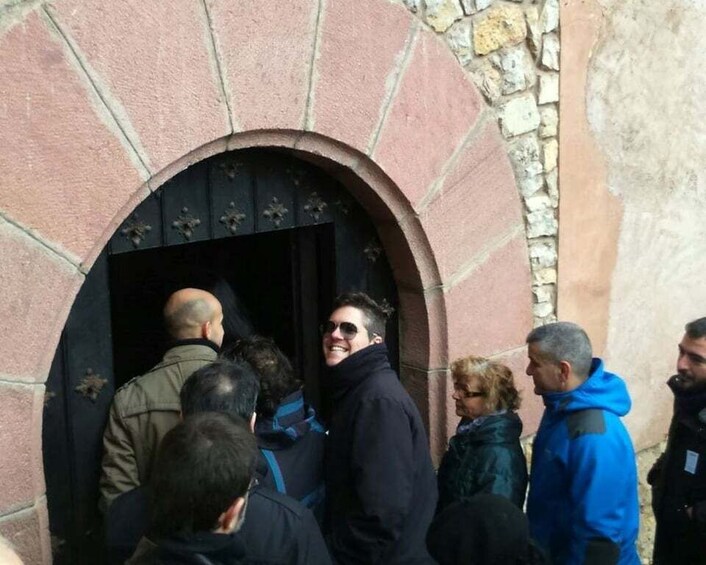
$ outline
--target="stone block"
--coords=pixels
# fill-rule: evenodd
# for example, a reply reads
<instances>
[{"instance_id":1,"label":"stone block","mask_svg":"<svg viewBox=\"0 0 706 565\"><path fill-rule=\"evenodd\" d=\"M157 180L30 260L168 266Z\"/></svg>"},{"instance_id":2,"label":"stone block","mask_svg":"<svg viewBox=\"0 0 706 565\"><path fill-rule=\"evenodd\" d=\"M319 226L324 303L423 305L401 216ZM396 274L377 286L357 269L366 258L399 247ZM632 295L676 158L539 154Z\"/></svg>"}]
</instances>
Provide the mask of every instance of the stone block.
<instances>
[{"instance_id":1,"label":"stone block","mask_svg":"<svg viewBox=\"0 0 706 565\"><path fill-rule=\"evenodd\" d=\"M530 212L551 208L551 201L548 195L542 192L540 193L536 193L532 196L524 201L527 208Z\"/></svg>"},{"instance_id":2,"label":"stone block","mask_svg":"<svg viewBox=\"0 0 706 565\"><path fill-rule=\"evenodd\" d=\"M512 137L535 130L539 126L540 120L539 114L534 96L530 93L511 99L500 107L498 114L502 132L505 137Z\"/></svg>"},{"instance_id":3,"label":"stone block","mask_svg":"<svg viewBox=\"0 0 706 565\"><path fill-rule=\"evenodd\" d=\"M146 171L131 161L135 154L126 144L116 124L74 63L63 40L50 32L45 21L35 12L26 17L22 25L14 26L0 38L0 66L3 76L0 86L0 98L3 108L0 119L0 208L6 215L24 226L78 263L84 260L97 242L105 242L109 235L105 228L146 179Z\"/></svg>"},{"instance_id":4,"label":"stone block","mask_svg":"<svg viewBox=\"0 0 706 565\"><path fill-rule=\"evenodd\" d=\"M444 32L456 21L460 20L464 14L458 0L424 0L426 8L425 14L427 23L437 32Z\"/></svg>"},{"instance_id":5,"label":"stone block","mask_svg":"<svg viewBox=\"0 0 706 565\"><path fill-rule=\"evenodd\" d=\"M527 238L534 238L544 236L553 236L557 234L558 228L558 224L553 209L534 211L527 214Z\"/></svg>"},{"instance_id":6,"label":"stone block","mask_svg":"<svg viewBox=\"0 0 706 565\"><path fill-rule=\"evenodd\" d=\"M485 17L474 22L473 33L474 48L477 55L485 55L502 47L519 44L526 38L527 30L523 11L520 7L509 5L498 5L489 9Z\"/></svg>"},{"instance_id":7,"label":"stone block","mask_svg":"<svg viewBox=\"0 0 706 565\"><path fill-rule=\"evenodd\" d=\"M0 383L0 453L0 483L4 486L0 491L0 515L11 513L32 504L37 496L43 495L44 487L41 441L41 428L44 393L44 385L9 384Z\"/></svg>"},{"instance_id":8,"label":"stone block","mask_svg":"<svg viewBox=\"0 0 706 565\"><path fill-rule=\"evenodd\" d=\"M420 31L406 71L401 79L397 94L392 102L372 157L403 192L413 207L426 195L452 155L457 149L478 118L482 102L476 90L469 81L444 42L429 32Z\"/></svg>"},{"instance_id":9,"label":"stone block","mask_svg":"<svg viewBox=\"0 0 706 565\"><path fill-rule=\"evenodd\" d=\"M34 502L34 505L16 513L0 517L0 534L12 544L25 565L35 565L48 564L52 562L51 546L50 545L48 515L45 497Z\"/></svg>"},{"instance_id":10,"label":"stone block","mask_svg":"<svg viewBox=\"0 0 706 565\"><path fill-rule=\"evenodd\" d=\"M214 54L212 50L207 18L200 2L169 3L158 0L125 0L118 2L106 0L68 0L47 5L61 26L73 39L81 55L95 74L120 121L141 149L151 171L156 172L196 148L232 132Z\"/></svg>"},{"instance_id":11,"label":"stone block","mask_svg":"<svg viewBox=\"0 0 706 565\"><path fill-rule=\"evenodd\" d=\"M552 105L539 106L540 118L540 123L539 134L541 138L554 137L558 134L558 112L556 106Z\"/></svg>"},{"instance_id":12,"label":"stone block","mask_svg":"<svg viewBox=\"0 0 706 565\"><path fill-rule=\"evenodd\" d=\"M533 287L533 293L535 297L537 303L548 302L553 303L555 296L555 289L554 285L538 285Z\"/></svg>"},{"instance_id":13,"label":"stone block","mask_svg":"<svg viewBox=\"0 0 706 565\"><path fill-rule=\"evenodd\" d=\"M45 380L53 357L54 351L74 297L82 281L82 277L75 268L14 226L0 219L0 286L2 293L0 304L0 349L3 353L0 357L0 378L32 382ZM41 281L41 284L28 284L32 281Z\"/></svg>"},{"instance_id":14,"label":"stone block","mask_svg":"<svg viewBox=\"0 0 706 565\"><path fill-rule=\"evenodd\" d=\"M535 269L532 274L532 280L533 284L556 284L557 280L557 272L556 268L547 268L545 269Z\"/></svg>"},{"instance_id":15,"label":"stone block","mask_svg":"<svg viewBox=\"0 0 706 565\"><path fill-rule=\"evenodd\" d=\"M496 249L462 280L453 286L446 294L449 344L449 359L472 354L487 356L508 350L524 342L526 336L532 327L532 302L530 273L525 235L523 231Z\"/></svg>"},{"instance_id":16,"label":"stone block","mask_svg":"<svg viewBox=\"0 0 706 565\"><path fill-rule=\"evenodd\" d=\"M492 65L489 60L484 59L475 64L470 67L470 75L474 83L486 99L490 104L495 104L500 98L502 94L502 75L499 70Z\"/></svg>"},{"instance_id":17,"label":"stone block","mask_svg":"<svg viewBox=\"0 0 706 565\"><path fill-rule=\"evenodd\" d=\"M558 207L559 200L558 183L558 169L553 170L553 171L546 175L547 190L552 202L552 206L555 208Z\"/></svg>"},{"instance_id":18,"label":"stone block","mask_svg":"<svg viewBox=\"0 0 706 565\"><path fill-rule=\"evenodd\" d=\"M545 104L559 101L559 73L551 73L549 74L541 74L539 78L539 87L538 104Z\"/></svg>"},{"instance_id":19,"label":"stone block","mask_svg":"<svg viewBox=\"0 0 706 565\"><path fill-rule=\"evenodd\" d=\"M466 66L473 58L473 49L471 37L471 22L466 20L457 23L450 28L446 34L447 43L458 59L461 65Z\"/></svg>"},{"instance_id":20,"label":"stone block","mask_svg":"<svg viewBox=\"0 0 706 565\"><path fill-rule=\"evenodd\" d=\"M539 174L520 178L518 182L521 194L525 199L530 197L540 190L544 187L544 174Z\"/></svg>"},{"instance_id":21,"label":"stone block","mask_svg":"<svg viewBox=\"0 0 706 565\"><path fill-rule=\"evenodd\" d=\"M556 169L558 161L558 154L559 148L557 139L553 138L543 143L543 165L545 172L550 172Z\"/></svg>"},{"instance_id":22,"label":"stone block","mask_svg":"<svg viewBox=\"0 0 706 565\"><path fill-rule=\"evenodd\" d=\"M218 2L208 0L214 36L221 60L221 67L236 128L241 130L264 129L304 129L308 100L319 4L318 0L279 0L276 12L284 17L274 17L271 11L264 8L260 0L240 0L236 2Z\"/></svg>"},{"instance_id":23,"label":"stone block","mask_svg":"<svg viewBox=\"0 0 706 565\"><path fill-rule=\"evenodd\" d=\"M521 206L511 168L505 153L505 149L495 124L491 122L486 127L484 132L458 156L455 166L450 170L437 196L419 216L427 235L443 279L454 276L468 260L481 251L488 242L501 236L510 226L522 224Z\"/></svg>"},{"instance_id":24,"label":"stone block","mask_svg":"<svg viewBox=\"0 0 706 565\"><path fill-rule=\"evenodd\" d=\"M321 25L321 33L311 111L311 127L318 133L345 143L363 153L368 151L371 139L376 133L388 97L403 58L413 19L401 6L385 2L329 2Z\"/></svg>"},{"instance_id":25,"label":"stone block","mask_svg":"<svg viewBox=\"0 0 706 565\"><path fill-rule=\"evenodd\" d=\"M525 15L528 33L527 36L530 50L534 57L538 57L541 51L543 35L540 22L540 16L539 7L535 5L527 6Z\"/></svg>"},{"instance_id":26,"label":"stone block","mask_svg":"<svg viewBox=\"0 0 706 565\"><path fill-rule=\"evenodd\" d=\"M476 12L477 11L473 0L460 0L460 2L464 15L470 15Z\"/></svg>"},{"instance_id":27,"label":"stone block","mask_svg":"<svg viewBox=\"0 0 706 565\"><path fill-rule=\"evenodd\" d=\"M554 307L552 303L548 302L538 303L533 305L533 313L536 318L544 318L548 316L553 313Z\"/></svg>"},{"instance_id":28,"label":"stone block","mask_svg":"<svg viewBox=\"0 0 706 565\"><path fill-rule=\"evenodd\" d=\"M558 35L552 33L545 35L543 42L542 49L541 63L544 68L551 70L559 70L560 60L559 56L560 52L560 47Z\"/></svg>"},{"instance_id":29,"label":"stone block","mask_svg":"<svg viewBox=\"0 0 706 565\"><path fill-rule=\"evenodd\" d=\"M490 55L490 60L501 72L503 78L501 90L504 95L526 90L535 84L536 80L536 68L527 50L523 44L499 51Z\"/></svg>"},{"instance_id":30,"label":"stone block","mask_svg":"<svg viewBox=\"0 0 706 565\"><path fill-rule=\"evenodd\" d=\"M481 11L486 9L491 6L494 0L475 0L475 5L476 11Z\"/></svg>"},{"instance_id":31,"label":"stone block","mask_svg":"<svg viewBox=\"0 0 706 565\"><path fill-rule=\"evenodd\" d=\"M508 153L514 169L515 173L518 177L527 177L537 175L542 173L543 169L540 159L540 147L537 138L533 135L527 135L514 140L510 143Z\"/></svg>"},{"instance_id":32,"label":"stone block","mask_svg":"<svg viewBox=\"0 0 706 565\"><path fill-rule=\"evenodd\" d=\"M535 270L556 266L557 262L557 252L555 240L549 238L545 240L534 240L529 243L529 253L531 264Z\"/></svg>"},{"instance_id":33,"label":"stone block","mask_svg":"<svg viewBox=\"0 0 706 565\"><path fill-rule=\"evenodd\" d=\"M558 0L544 0L541 11L540 22L542 32L546 34L547 33L557 30L559 26L559 19L560 15L559 2Z\"/></svg>"},{"instance_id":34,"label":"stone block","mask_svg":"<svg viewBox=\"0 0 706 565\"><path fill-rule=\"evenodd\" d=\"M422 0L403 0L404 4L410 11L414 13L418 13L421 8L422 4Z\"/></svg>"}]
</instances>

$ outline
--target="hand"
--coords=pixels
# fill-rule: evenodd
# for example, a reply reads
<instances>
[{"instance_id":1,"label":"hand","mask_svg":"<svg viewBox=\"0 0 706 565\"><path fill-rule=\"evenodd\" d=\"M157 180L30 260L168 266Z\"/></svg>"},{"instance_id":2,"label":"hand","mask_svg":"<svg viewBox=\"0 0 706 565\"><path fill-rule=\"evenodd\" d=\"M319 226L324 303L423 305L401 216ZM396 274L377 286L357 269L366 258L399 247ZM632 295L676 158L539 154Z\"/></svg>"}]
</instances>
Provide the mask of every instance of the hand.
<instances>
[{"instance_id":1,"label":"hand","mask_svg":"<svg viewBox=\"0 0 706 565\"><path fill-rule=\"evenodd\" d=\"M692 519L693 509L693 507L689 506L690 507L685 507L685 512L690 520Z\"/></svg>"}]
</instances>

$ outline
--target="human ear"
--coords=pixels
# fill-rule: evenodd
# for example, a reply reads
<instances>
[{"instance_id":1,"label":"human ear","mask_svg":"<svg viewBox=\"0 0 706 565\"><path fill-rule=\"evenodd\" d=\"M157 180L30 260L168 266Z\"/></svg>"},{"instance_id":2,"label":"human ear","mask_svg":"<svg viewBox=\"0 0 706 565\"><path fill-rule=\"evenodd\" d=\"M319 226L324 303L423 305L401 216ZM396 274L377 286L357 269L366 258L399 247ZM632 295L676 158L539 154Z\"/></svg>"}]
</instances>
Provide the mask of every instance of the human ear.
<instances>
[{"instance_id":1,"label":"human ear","mask_svg":"<svg viewBox=\"0 0 706 565\"><path fill-rule=\"evenodd\" d=\"M239 497L219 516L217 533L230 533L236 530L245 505L245 497Z\"/></svg>"},{"instance_id":2,"label":"human ear","mask_svg":"<svg viewBox=\"0 0 706 565\"><path fill-rule=\"evenodd\" d=\"M210 320L201 325L201 337L205 339L210 339L212 333L212 329L211 322Z\"/></svg>"}]
</instances>

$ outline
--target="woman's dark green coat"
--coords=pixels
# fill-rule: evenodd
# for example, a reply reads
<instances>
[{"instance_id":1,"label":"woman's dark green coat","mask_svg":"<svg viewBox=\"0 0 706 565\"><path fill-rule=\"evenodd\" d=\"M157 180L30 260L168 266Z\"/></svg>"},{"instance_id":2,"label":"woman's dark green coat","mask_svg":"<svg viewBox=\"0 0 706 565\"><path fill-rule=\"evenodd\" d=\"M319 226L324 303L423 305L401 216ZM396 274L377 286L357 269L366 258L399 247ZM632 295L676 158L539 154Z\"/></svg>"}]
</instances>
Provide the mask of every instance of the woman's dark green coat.
<instances>
[{"instance_id":1,"label":"woman's dark green coat","mask_svg":"<svg viewBox=\"0 0 706 565\"><path fill-rule=\"evenodd\" d=\"M476 428L453 436L449 442L449 447L442 460L438 474L439 499L437 509L437 513L454 501L468 499L476 494L485 493L500 495L506 497L519 507L523 507L527 483L527 470L526 461L519 440L522 429L522 423L516 413L508 411L502 414L486 416Z\"/></svg>"}]
</instances>

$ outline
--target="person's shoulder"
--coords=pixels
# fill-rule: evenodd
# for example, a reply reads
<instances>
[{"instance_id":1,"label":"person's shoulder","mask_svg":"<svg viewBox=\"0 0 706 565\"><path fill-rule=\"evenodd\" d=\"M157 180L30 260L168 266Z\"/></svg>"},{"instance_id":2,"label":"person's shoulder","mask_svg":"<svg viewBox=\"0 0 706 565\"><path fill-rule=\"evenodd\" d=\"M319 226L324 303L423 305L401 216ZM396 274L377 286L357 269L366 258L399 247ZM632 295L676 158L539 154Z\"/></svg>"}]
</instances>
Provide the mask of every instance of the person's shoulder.
<instances>
[{"instance_id":1,"label":"person's shoulder","mask_svg":"<svg viewBox=\"0 0 706 565\"><path fill-rule=\"evenodd\" d=\"M277 512L284 514L293 519L299 520L307 518L310 510L298 501L288 496L264 486L260 485L251 490L248 512L255 511L255 512L264 511L268 513Z\"/></svg>"}]
</instances>

